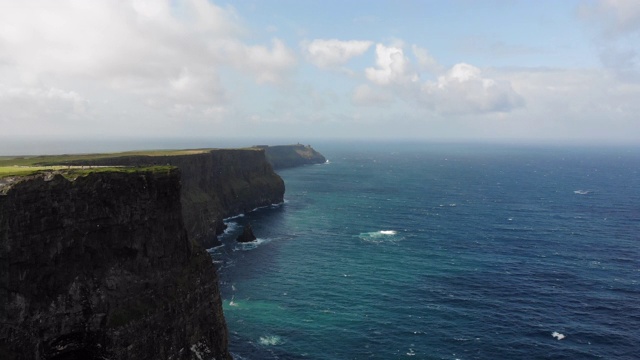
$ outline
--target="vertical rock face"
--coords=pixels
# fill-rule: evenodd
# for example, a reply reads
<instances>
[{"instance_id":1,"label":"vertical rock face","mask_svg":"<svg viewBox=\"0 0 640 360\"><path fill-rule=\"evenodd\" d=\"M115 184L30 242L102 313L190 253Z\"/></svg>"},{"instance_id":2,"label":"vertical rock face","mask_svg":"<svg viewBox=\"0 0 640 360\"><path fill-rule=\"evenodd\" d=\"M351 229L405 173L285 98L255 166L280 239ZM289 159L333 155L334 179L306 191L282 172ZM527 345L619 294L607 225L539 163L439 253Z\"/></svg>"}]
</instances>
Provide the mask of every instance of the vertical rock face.
<instances>
[{"instance_id":1,"label":"vertical rock face","mask_svg":"<svg viewBox=\"0 0 640 360\"><path fill-rule=\"evenodd\" d=\"M95 165L121 165L128 166L151 165L172 165L178 167L182 174L182 200L185 225L190 238L207 248L217 244L216 234L223 230L223 218L250 211L255 208L282 202L285 190L284 182L275 172L267 160L263 149L215 149L196 154L164 156L119 156L78 162L74 164Z\"/></svg>"},{"instance_id":2,"label":"vertical rock face","mask_svg":"<svg viewBox=\"0 0 640 360\"><path fill-rule=\"evenodd\" d=\"M294 145L288 145L266 146L267 145L255 146L258 148L264 149L266 154L267 159L274 169L282 169L306 165L326 163L327 159L309 145L296 144Z\"/></svg>"},{"instance_id":3,"label":"vertical rock face","mask_svg":"<svg viewBox=\"0 0 640 360\"><path fill-rule=\"evenodd\" d=\"M70 181L60 175L50 176L40 175L27 178L0 192L0 359L200 359L230 359L227 347L227 334L222 309L217 276L209 255L189 241L184 225L181 205L180 176L178 169L160 171L94 173Z\"/></svg>"}]
</instances>

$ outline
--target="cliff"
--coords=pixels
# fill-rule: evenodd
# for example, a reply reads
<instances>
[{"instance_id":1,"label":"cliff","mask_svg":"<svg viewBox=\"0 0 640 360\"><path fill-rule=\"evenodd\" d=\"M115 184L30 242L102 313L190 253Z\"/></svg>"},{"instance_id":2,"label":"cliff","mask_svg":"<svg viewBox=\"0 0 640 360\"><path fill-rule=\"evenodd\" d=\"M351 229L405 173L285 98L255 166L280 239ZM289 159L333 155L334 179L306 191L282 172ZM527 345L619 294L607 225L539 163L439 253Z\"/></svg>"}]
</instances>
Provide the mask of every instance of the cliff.
<instances>
[{"instance_id":1,"label":"cliff","mask_svg":"<svg viewBox=\"0 0 640 360\"><path fill-rule=\"evenodd\" d=\"M43 174L24 177L0 188L0 359L197 359L201 358L230 359L227 347L227 337L216 273L208 253L189 241L183 220L179 169L163 169L123 172L96 172L70 180L60 175ZM194 173L200 161L193 160Z\"/></svg>"},{"instance_id":2,"label":"cliff","mask_svg":"<svg viewBox=\"0 0 640 360\"><path fill-rule=\"evenodd\" d=\"M295 144L297 145L284 145L272 146L260 145L255 147L257 148L264 149L267 159L274 169L281 169L313 164L318 164L325 163L327 159L321 154L308 145Z\"/></svg>"},{"instance_id":3,"label":"cliff","mask_svg":"<svg viewBox=\"0 0 640 360\"><path fill-rule=\"evenodd\" d=\"M216 235L224 229L223 218L247 212L256 208L282 202L285 190L284 182L274 171L266 159L264 149L252 149L216 149L180 151L166 155L161 152L150 153L149 155L104 155L99 158L57 162L66 164L104 166L122 165L127 166L154 165L170 165L178 167L182 174L182 189L181 198L183 206L183 216L189 237L207 248L217 245Z\"/></svg>"}]
</instances>

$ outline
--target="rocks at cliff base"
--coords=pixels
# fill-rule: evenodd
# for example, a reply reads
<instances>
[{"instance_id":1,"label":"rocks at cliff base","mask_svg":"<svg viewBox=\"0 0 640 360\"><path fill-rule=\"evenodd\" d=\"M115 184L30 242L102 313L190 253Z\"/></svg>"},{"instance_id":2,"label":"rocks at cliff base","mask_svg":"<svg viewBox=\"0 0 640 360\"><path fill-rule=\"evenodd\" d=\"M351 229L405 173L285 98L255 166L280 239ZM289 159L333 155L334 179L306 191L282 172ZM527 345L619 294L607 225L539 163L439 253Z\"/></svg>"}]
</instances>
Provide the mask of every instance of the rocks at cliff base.
<instances>
[{"instance_id":1,"label":"rocks at cliff base","mask_svg":"<svg viewBox=\"0 0 640 360\"><path fill-rule=\"evenodd\" d=\"M253 241L257 239L253 232L252 228L250 224L247 224L244 228L242 233L236 240L237 242L244 243Z\"/></svg>"}]
</instances>

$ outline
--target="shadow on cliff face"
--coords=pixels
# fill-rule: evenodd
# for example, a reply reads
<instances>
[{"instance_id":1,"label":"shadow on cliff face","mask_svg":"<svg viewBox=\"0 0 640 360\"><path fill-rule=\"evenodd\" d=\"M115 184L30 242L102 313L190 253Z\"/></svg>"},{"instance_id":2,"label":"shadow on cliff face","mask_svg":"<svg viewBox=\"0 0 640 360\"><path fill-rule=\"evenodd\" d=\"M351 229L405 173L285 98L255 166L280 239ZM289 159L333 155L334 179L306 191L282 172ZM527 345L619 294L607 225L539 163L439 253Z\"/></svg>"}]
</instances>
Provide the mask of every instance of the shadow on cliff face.
<instances>
[{"instance_id":1,"label":"shadow on cliff face","mask_svg":"<svg viewBox=\"0 0 640 360\"><path fill-rule=\"evenodd\" d=\"M71 333L57 338L47 344L43 348L43 358L47 360L104 360L107 355L104 348L100 345L105 343L106 337L104 333Z\"/></svg>"},{"instance_id":2,"label":"shadow on cliff face","mask_svg":"<svg viewBox=\"0 0 640 360\"><path fill-rule=\"evenodd\" d=\"M24 179L0 197L0 306L0 358L20 360L43 359L197 359L196 351L229 360L226 326L223 315L216 271L208 254L188 239L182 218L179 170L172 168L160 171L93 173L70 181L59 175L52 177L41 175Z\"/></svg>"}]
</instances>

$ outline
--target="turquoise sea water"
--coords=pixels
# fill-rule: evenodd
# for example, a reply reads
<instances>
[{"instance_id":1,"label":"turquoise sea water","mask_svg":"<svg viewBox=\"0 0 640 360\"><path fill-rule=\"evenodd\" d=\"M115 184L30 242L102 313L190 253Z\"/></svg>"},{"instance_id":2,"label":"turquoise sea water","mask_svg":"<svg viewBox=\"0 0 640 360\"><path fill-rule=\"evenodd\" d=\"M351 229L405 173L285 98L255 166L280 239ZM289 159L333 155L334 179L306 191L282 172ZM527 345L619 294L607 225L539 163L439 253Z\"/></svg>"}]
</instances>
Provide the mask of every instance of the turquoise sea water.
<instances>
[{"instance_id":1,"label":"turquoise sea water","mask_svg":"<svg viewBox=\"0 0 640 360\"><path fill-rule=\"evenodd\" d=\"M287 187L285 203L228 220L229 228L221 247L210 250L219 268L232 354L239 359L639 359L640 355L640 152L635 149L550 148L476 145L381 144L367 145L329 144L315 147L329 159L330 163L280 171ZM259 241L241 246L233 241L246 222L250 222Z\"/></svg>"}]
</instances>

